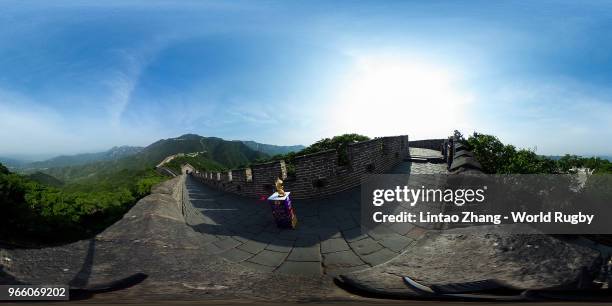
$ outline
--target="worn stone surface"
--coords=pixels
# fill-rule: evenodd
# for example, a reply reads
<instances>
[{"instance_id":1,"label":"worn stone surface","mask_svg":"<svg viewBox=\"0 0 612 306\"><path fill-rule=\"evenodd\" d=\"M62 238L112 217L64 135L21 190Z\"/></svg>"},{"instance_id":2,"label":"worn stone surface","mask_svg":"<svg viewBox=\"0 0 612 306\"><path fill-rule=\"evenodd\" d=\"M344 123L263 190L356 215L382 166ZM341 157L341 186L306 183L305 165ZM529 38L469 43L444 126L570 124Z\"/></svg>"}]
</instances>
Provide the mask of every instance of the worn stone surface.
<instances>
[{"instance_id":1,"label":"worn stone surface","mask_svg":"<svg viewBox=\"0 0 612 306\"><path fill-rule=\"evenodd\" d=\"M220 191L207 186L192 178L186 178L186 222L194 229L204 235L214 235L213 251L224 252L229 260L240 261L246 266L267 272L272 267L274 272L283 273L296 264L288 264L282 269L278 268L287 262L317 262L322 268L314 270L326 274L336 274L347 271L347 267L360 266L368 267L385 262L407 249L410 245L421 233L416 233L415 226L408 224L376 229L363 233L360 224L360 191L357 187L321 200L297 200L293 202L298 218L298 227L294 230L281 229L277 228L271 215L267 202L255 200ZM403 162L391 169L389 173L446 173L445 165L439 164ZM433 156L440 153L432 150L411 148L411 154L419 154ZM248 256L241 252L226 252L234 248L254 255L245 260L241 260ZM333 259L333 264L325 264L324 259L327 253L328 262ZM346 263L334 262L338 259L347 259ZM292 273L298 273L304 269L291 269Z\"/></svg>"},{"instance_id":2,"label":"worn stone surface","mask_svg":"<svg viewBox=\"0 0 612 306\"><path fill-rule=\"evenodd\" d=\"M545 235L521 235L503 234L502 230L489 227L473 227L446 233L429 233L413 245L405 252L386 263L363 271L343 275L342 278L374 292L381 290L409 295L401 277L408 276L427 284L475 281L486 279L496 279L515 287L535 289L569 284L578 278L583 268L595 269L599 263L599 253L588 248Z\"/></svg>"},{"instance_id":3,"label":"worn stone surface","mask_svg":"<svg viewBox=\"0 0 612 306\"><path fill-rule=\"evenodd\" d=\"M234 248L227 251L214 249L214 244L202 237L201 233L184 224L173 189L179 179L175 179L165 183L151 195L138 202L121 220L93 239L56 247L37 249L22 249L0 248L0 284L26 283L31 284L84 286L112 281L137 273L145 273L148 277L144 282L128 289L96 295L92 300L109 301L228 300L271 301L299 301L317 296L349 300L355 299L334 286L330 277L303 277L295 274L270 273L274 268L267 270L247 267L248 262L232 263L226 256L238 261L247 255Z\"/></svg>"}]
</instances>

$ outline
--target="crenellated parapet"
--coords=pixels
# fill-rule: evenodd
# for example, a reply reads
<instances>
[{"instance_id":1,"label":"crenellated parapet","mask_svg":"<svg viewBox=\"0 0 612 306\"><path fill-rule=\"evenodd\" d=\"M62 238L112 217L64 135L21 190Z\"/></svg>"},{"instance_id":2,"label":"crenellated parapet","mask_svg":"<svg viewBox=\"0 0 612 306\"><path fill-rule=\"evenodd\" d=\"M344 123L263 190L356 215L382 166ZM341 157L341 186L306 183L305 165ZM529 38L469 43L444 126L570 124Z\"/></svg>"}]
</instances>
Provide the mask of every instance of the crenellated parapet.
<instances>
[{"instance_id":1,"label":"crenellated parapet","mask_svg":"<svg viewBox=\"0 0 612 306\"><path fill-rule=\"evenodd\" d=\"M253 198L259 198L266 197L273 192L275 179L279 177L284 180L285 189L292 192L293 199L320 198L358 186L363 178L369 175L385 172L401 162L409 155L409 143L407 135L376 138L371 140L349 144L341 159L338 150L329 150L296 157L292 165L292 171L288 171L288 167L283 160L252 165L251 167L221 172L197 172L192 175L208 185L221 190Z\"/></svg>"}]
</instances>

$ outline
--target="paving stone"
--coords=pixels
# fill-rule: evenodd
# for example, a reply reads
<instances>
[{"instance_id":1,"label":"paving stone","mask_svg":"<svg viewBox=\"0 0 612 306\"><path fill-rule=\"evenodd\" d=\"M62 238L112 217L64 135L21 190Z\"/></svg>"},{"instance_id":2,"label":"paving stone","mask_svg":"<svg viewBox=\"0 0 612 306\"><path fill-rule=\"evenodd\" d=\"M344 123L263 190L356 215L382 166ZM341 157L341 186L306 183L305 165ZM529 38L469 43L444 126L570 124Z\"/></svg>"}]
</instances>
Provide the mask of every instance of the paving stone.
<instances>
[{"instance_id":1,"label":"paving stone","mask_svg":"<svg viewBox=\"0 0 612 306\"><path fill-rule=\"evenodd\" d=\"M360 225L351 218L346 218L348 219L339 220L339 223L338 221L337 225L340 230L348 230L359 226Z\"/></svg>"},{"instance_id":2,"label":"paving stone","mask_svg":"<svg viewBox=\"0 0 612 306\"><path fill-rule=\"evenodd\" d=\"M388 238L394 235L399 235L388 228L389 227L383 226L378 226L368 231L367 234L375 240L381 240L383 239Z\"/></svg>"},{"instance_id":3,"label":"paving stone","mask_svg":"<svg viewBox=\"0 0 612 306\"><path fill-rule=\"evenodd\" d=\"M309 234L305 234L297 238L294 245L296 247L305 247L317 245L318 248L319 241L319 237L316 235Z\"/></svg>"},{"instance_id":4,"label":"paving stone","mask_svg":"<svg viewBox=\"0 0 612 306\"><path fill-rule=\"evenodd\" d=\"M351 250L350 249L347 243L344 239L340 238L333 238L331 239L325 240L321 242L321 252L324 253L328 253Z\"/></svg>"},{"instance_id":5,"label":"paving stone","mask_svg":"<svg viewBox=\"0 0 612 306\"><path fill-rule=\"evenodd\" d=\"M299 262L285 261L275 272L293 275L316 276L321 276L322 272L321 262Z\"/></svg>"},{"instance_id":6,"label":"paving stone","mask_svg":"<svg viewBox=\"0 0 612 306\"><path fill-rule=\"evenodd\" d=\"M259 264L247 261L244 261L239 264L246 267L257 271L268 272L273 272L275 269L275 267L272 267Z\"/></svg>"},{"instance_id":7,"label":"paving stone","mask_svg":"<svg viewBox=\"0 0 612 306\"><path fill-rule=\"evenodd\" d=\"M276 252L268 250L264 250L248 260L250 262L271 267L276 267L280 265L284 261L287 256L287 253Z\"/></svg>"},{"instance_id":8,"label":"paving stone","mask_svg":"<svg viewBox=\"0 0 612 306\"><path fill-rule=\"evenodd\" d=\"M240 245L242 243L241 242L231 238L225 238L227 239L220 240L213 243L215 245L221 249L227 249L234 248Z\"/></svg>"},{"instance_id":9,"label":"paving stone","mask_svg":"<svg viewBox=\"0 0 612 306\"><path fill-rule=\"evenodd\" d=\"M334 195L327 200L298 201L295 206L299 221L297 230L278 229L267 206L254 206L252 201L214 190L202 190L198 182L189 187L192 203L198 207L186 211L186 220L191 224L198 224L192 227L201 232L203 241L210 241L202 252L206 254L219 255L229 260L259 271L315 276L323 272L333 274L361 270L388 261L394 257L426 232L409 224L394 224L389 227L378 227L370 231L362 232L359 226L361 219L360 207L361 199L360 189L356 188ZM401 163L399 173L446 173L445 165Z\"/></svg>"},{"instance_id":10,"label":"paving stone","mask_svg":"<svg viewBox=\"0 0 612 306\"><path fill-rule=\"evenodd\" d=\"M374 240L368 237L368 238L356 241L349 243L350 246L355 252L356 253L360 255L367 255L375 252L383 248L383 246Z\"/></svg>"},{"instance_id":11,"label":"paving stone","mask_svg":"<svg viewBox=\"0 0 612 306\"><path fill-rule=\"evenodd\" d=\"M247 242L248 240L249 242L249 238L243 236L235 235L233 236L232 237L232 238L243 243Z\"/></svg>"},{"instance_id":12,"label":"paving stone","mask_svg":"<svg viewBox=\"0 0 612 306\"><path fill-rule=\"evenodd\" d=\"M318 234L317 227L304 225L300 225L299 227L294 230L298 235L297 238L299 238L305 235L316 235L318 240Z\"/></svg>"},{"instance_id":13,"label":"paving stone","mask_svg":"<svg viewBox=\"0 0 612 306\"><path fill-rule=\"evenodd\" d=\"M276 239L272 241L266 246L267 251L268 250L272 250L273 251L280 252L289 253L293 247L294 243L294 241L290 241L282 239Z\"/></svg>"},{"instance_id":14,"label":"paving stone","mask_svg":"<svg viewBox=\"0 0 612 306\"><path fill-rule=\"evenodd\" d=\"M208 255L218 254L226 250L220 248L212 243L208 243L210 244L206 244L204 251L205 254Z\"/></svg>"},{"instance_id":15,"label":"paving stone","mask_svg":"<svg viewBox=\"0 0 612 306\"><path fill-rule=\"evenodd\" d=\"M323 241L332 238L342 238L342 235L339 229L323 228L321 228L317 230L317 232L321 241Z\"/></svg>"},{"instance_id":16,"label":"paving stone","mask_svg":"<svg viewBox=\"0 0 612 306\"><path fill-rule=\"evenodd\" d=\"M307 247L294 247L291 252L287 258L288 261L312 261L321 262L321 255L320 250L318 245Z\"/></svg>"},{"instance_id":17,"label":"paving stone","mask_svg":"<svg viewBox=\"0 0 612 306\"><path fill-rule=\"evenodd\" d=\"M218 241L219 239L214 235L210 234L202 233L200 239L206 243Z\"/></svg>"},{"instance_id":18,"label":"paving stone","mask_svg":"<svg viewBox=\"0 0 612 306\"><path fill-rule=\"evenodd\" d=\"M232 231L228 228L224 226L220 225L219 226L215 225L215 226L209 229L208 232L212 234L214 234L218 236L223 236L226 238L233 235ZM219 239L224 239L223 237Z\"/></svg>"},{"instance_id":19,"label":"paving stone","mask_svg":"<svg viewBox=\"0 0 612 306\"><path fill-rule=\"evenodd\" d=\"M401 235L405 235L416 226L412 225L414 224L406 223L397 223L390 226L391 230Z\"/></svg>"},{"instance_id":20,"label":"paving stone","mask_svg":"<svg viewBox=\"0 0 612 306\"><path fill-rule=\"evenodd\" d=\"M368 237L366 234L362 233L362 231L360 227L356 227L358 228L354 228L347 230L343 231L342 234L346 241L350 243L351 242L363 239Z\"/></svg>"},{"instance_id":21,"label":"paving stone","mask_svg":"<svg viewBox=\"0 0 612 306\"><path fill-rule=\"evenodd\" d=\"M351 267L363 265L364 263L355 253L349 250L350 251L345 251L323 254L323 263L326 269L341 268Z\"/></svg>"},{"instance_id":22,"label":"paving stone","mask_svg":"<svg viewBox=\"0 0 612 306\"><path fill-rule=\"evenodd\" d=\"M398 256L398 253L396 253L388 249L384 248L380 250L370 254L361 256L362 259L367 263L373 266L378 265L384 263L397 256Z\"/></svg>"},{"instance_id":23,"label":"paving stone","mask_svg":"<svg viewBox=\"0 0 612 306\"><path fill-rule=\"evenodd\" d=\"M398 237L393 237L384 239L379 241L383 246L395 252L400 252L406 248L410 243L414 240L404 236L396 236Z\"/></svg>"},{"instance_id":24,"label":"paving stone","mask_svg":"<svg viewBox=\"0 0 612 306\"><path fill-rule=\"evenodd\" d=\"M223 257L233 262L240 262L246 260L254 255L250 253L239 249L231 249L220 255Z\"/></svg>"},{"instance_id":25,"label":"paving stone","mask_svg":"<svg viewBox=\"0 0 612 306\"><path fill-rule=\"evenodd\" d=\"M422 237L427 231L428 230L418 227L416 227L411 230L405 235L406 237L411 238L416 240Z\"/></svg>"},{"instance_id":26,"label":"paving stone","mask_svg":"<svg viewBox=\"0 0 612 306\"><path fill-rule=\"evenodd\" d=\"M314 213L307 215L300 214L298 217L299 217L299 219L300 223L305 224L320 224L321 221L319 217L317 212L314 212Z\"/></svg>"},{"instance_id":27,"label":"paving stone","mask_svg":"<svg viewBox=\"0 0 612 306\"><path fill-rule=\"evenodd\" d=\"M314 208L308 209L300 208L296 208L296 212L298 217L298 220L302 220L306 221L307 219L308 218L313 217L318 219L318 215L319 213L318 209Z\"/></svg>"},{"instance_id":28,"label":"paving stone","mask_svg":"<svg viewBox=\"0 0 612 306\"><path fill-rule=\"evenodd\" d=\"M256 241L248 241L237 247L239 249L248 252L252 254L256 254L260 252L266 248L267 244L268 243Z\"/></svg>"},{"instance_id":29,"label":"paving stone","mask_svg":"<svg viewBox=\"0 0 612 306\"><path fill-rule=\"evenodd\" d=\"M326 268L325 271L326 274L334 276L335 275L345 274L347 273L359 271L371 268L371 266L367 264L362 265L350 267L334 267Z\"/></svg>"},{"instance_id":30,"label":"paving stone","mask_svg":"<svg viewBox=\"0 0 612 306\"><path fill-rule=\"evenodd\" d=\"M253 240L254 240L262 242L266 242L268 243L273 240L277 238L277 235L275 234L270 233L266 232L261 232L255 236Z\"/></svg>"},{"instance_id":31,"label":"paving stone","mask_svg":"<svg viewBox=\"0 0 612 306\"><path fill-rule=\"evenodd\" d=\"M293 230L283 230L278 234L278 238L286 240L295 240L298 238L299 234L297 231Z\"/></svg>"}]
</instances>

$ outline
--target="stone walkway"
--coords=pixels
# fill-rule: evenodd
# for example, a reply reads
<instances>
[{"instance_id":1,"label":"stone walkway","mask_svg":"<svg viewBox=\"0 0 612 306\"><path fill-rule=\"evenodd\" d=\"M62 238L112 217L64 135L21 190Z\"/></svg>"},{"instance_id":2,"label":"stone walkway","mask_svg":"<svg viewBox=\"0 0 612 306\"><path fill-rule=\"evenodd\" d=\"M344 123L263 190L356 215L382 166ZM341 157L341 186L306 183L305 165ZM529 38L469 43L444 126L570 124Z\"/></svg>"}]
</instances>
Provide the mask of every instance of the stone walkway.
<instances>
[{"instance_id":1,"label":"stone walkway","mask_svg":"<svg viewBox=\"0 0 612 306\"><path fill-rule=\"evenodd\" d=\"M387 262L400 254L425 232L421 229L407 224L384 230L380 228L362 234L360 226L360 188L358 187L323 200L313 200L293 201L298 218L298 228L294 230L282 230L277 228L272 218L268 203L264 200L254 200L222 192L204 185L189 176L186 181L186 203L184 211L187 223L202 235L202 239L207 242L206 253L219 255L232 262L261 271L305 275L337 274L361 270ZM388 173L430 174L447 172L444 164L418 163L404 162ZM411 149L411 154L432 156L440 153L432 150L422 149Z\"/></svg>"}]
</instances>

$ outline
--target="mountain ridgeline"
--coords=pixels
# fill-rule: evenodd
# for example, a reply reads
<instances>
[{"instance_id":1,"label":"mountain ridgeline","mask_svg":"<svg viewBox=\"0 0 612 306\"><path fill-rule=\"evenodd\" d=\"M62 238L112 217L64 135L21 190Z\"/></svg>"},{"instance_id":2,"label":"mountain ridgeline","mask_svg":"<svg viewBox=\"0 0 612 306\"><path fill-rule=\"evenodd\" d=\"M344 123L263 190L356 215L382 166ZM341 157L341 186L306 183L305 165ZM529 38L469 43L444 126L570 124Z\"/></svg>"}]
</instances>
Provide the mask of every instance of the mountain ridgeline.
<instances>
[{"instance_id":1,"label":"mountain ridgeline","mask_svg":"<svg viewBox=\"0 0 612 306\"><path fill-rule=\"evenodd\" d=\"M253 161L270 158L268 154L253 149L240 141L229 141L214 137L206 137L190 134L178 137L160 140L144 148L130 147L121 147L100 153L64 156L38 163L34 167L22 168L20 173L15 173L0 164L0 213L0 242L41 244L72 241L91 237L119 219L136 201L150 193L151 187L168 178L154 170L156 166L163 160L170 156L176 156L167 166L171 164L176 171L182 163L188 162L202 170L222 170L252 163Z\"/></svg>"},{"instance_id":2,"label":"mountain ridgeline","mask_svg":"<svg viewBox=\"0 0 612 306\"><path fill-rule=\"evenodd\" d=\"M262 152L271 156L289 154L287 153L298 152L306 148L306 147L302 145L282 146L273 145L267 144L263 144L252 141L240 141L250 148L256 151Z\"/></svg>"},{"instance_id":3,"label":"mountain ridgeline","mask_svg":"<svg viewBox=\"0 0 612 306\"><path fill-rule=\"evenodd\" d=\"M122 179L127 179L127 174L152 169L168 156L179 154L186 154L168 163L169 167L177 170L181 163L189 162L202 169L213 170L220 170L233 168L252 163L253 161L265 159L278 152L290 152L302 146L294 146L286 147L255 143L256 142L230 141L215 137L205 137L193 134L187 134L175 138L163 139L155 142L148 146L130 154L117 158L99 160L83 164L37 169L68 184L90 185L94 183L99 184L110 184L109 189L116 181L118 185ZM40 165L52 165L51 161L41 162ZM258 148L269 153L253 149ZM64 158L52 160L66 160Z\"/></svg>"},{"instance_id":4,"label":"mountain ridgeline","mask_svg":"<svg viewBox=\"0 0 612 306\"><path fill-rule=\"evenodd\" d=\"M72 155L64 155L56 157L43 161L35 162L20 166L24 170L39 170L48 168L52 168L72 166L77 166L99 161L115 160L124 157L136 154L142 151L143 147L122 146L118 147L114 147L108 151L93 153L87 153Z\"/></svg>"},{"instance_id":5,"label":"mountain ridgeline","mask_svg":"<svg viewBox=\"0 0 612 306\"><path fill-rule=\"evenodd\" d=\"M263 158L268 157L266 153L254 150L249 147L240 141L230 141L215 137L204 137L192 134L187 134L182 136L175 138L161 140L154 143L145 148L141 153L135 156L143 159L150 163L156 164L168 156L180 153L199 153L198 156L211 160L225 167L231 168L248 163L259 158Z\"/></svg>"}]
</instances>

